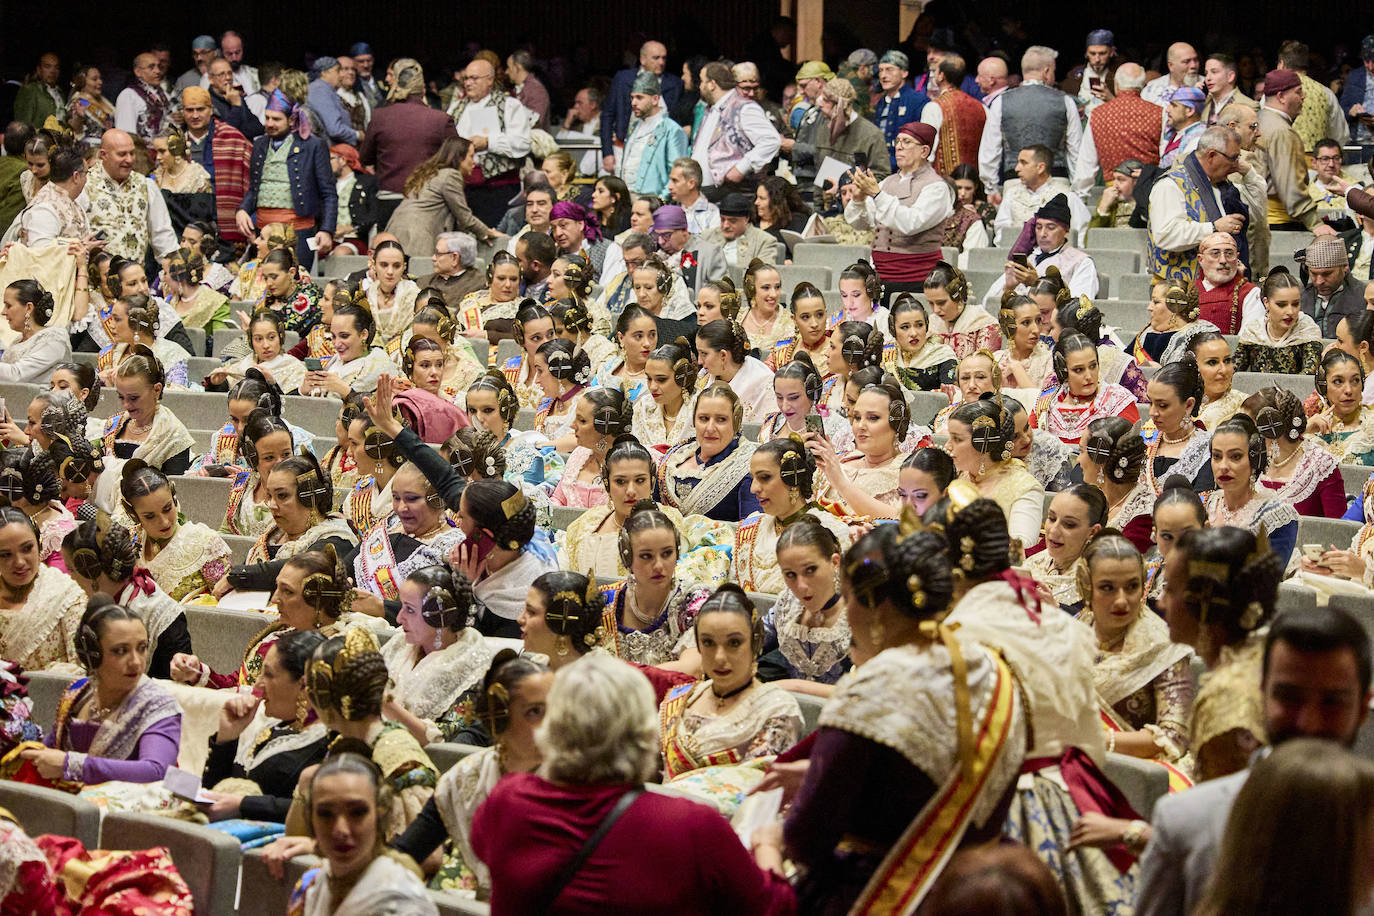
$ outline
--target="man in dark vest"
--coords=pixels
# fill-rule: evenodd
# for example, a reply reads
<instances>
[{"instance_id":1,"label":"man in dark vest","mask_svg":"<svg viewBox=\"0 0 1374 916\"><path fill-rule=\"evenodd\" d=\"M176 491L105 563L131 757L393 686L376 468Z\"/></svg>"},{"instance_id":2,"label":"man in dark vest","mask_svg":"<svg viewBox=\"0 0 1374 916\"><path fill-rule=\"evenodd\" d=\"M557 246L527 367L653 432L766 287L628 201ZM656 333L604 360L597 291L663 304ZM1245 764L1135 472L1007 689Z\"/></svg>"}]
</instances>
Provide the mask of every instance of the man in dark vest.
<instances>
[{"instance_id":1,"label":"man in dark vest","mask_svg":"<svg viewBox=\"0 0 1374 916\"><path fill-rule=\"evenodd\" d=\"M1014 178L1018 152L1031 146L1042 145L1053 151L1051 175L1072 179L1082 135L1081 124L1073 98L1054 88L1057 51L1043 46L1030 46L1022 57L1022 84L1003 93L990 105L978 153L980 173L991 200L1000 200L1000 182Z\"/></svg>"}]
</instances>

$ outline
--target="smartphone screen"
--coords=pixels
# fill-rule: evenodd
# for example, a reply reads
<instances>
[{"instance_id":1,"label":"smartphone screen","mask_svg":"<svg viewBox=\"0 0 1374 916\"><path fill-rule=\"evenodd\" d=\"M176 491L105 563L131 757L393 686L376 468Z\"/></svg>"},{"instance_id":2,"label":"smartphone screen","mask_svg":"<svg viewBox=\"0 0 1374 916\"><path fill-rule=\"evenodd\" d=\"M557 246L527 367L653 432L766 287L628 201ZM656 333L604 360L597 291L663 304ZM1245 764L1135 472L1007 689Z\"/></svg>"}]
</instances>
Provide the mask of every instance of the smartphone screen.
<instances>
[{"instance_id":1,"label":"smartphone screen","mask_svg":"<svg viewBox=\"0 0 1374 916\"><path fill-rule=\"evenodd\" d=\"M824 423L823 418L816 414L809 414L805 419L805 427L808 432L824 433Z\"/></svg>"},{"instance_id":2,"label":"smartphone screen","mask_svg":"<svg viewBox=\"0 0 1374 916\"><path fill-rule=\"evenodd\" d=\"M304 362L307 371L314 372L322 371L322 360L315 358L307 358Z\"/></svg>"},{"instance_id":3,"label":"smartphone screen","mask_svg":"<svg viewBox=\"0 0 1374 916\"><path fill-rule=\"evenodd\" d=\"M1023 253L1011 254L1011 260L1018 265L1025 268L1028 264L1028 256Z\"/></svg>"}]
</instances>

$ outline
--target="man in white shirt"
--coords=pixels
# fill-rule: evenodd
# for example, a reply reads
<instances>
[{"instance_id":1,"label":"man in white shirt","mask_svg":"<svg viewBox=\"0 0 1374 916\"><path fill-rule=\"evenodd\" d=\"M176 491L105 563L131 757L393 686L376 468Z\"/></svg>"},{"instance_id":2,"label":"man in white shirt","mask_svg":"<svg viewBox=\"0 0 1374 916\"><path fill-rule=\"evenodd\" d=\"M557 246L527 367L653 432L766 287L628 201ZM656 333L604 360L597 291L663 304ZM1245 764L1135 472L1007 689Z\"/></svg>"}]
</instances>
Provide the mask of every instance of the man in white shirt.
<instances>
[{"instance_id":1,"label":"man in white shirt","mask_svg":"<svg viewBox=\"0 0 1374 916\"><path fill-rule=\"evenodd\" d=\"M1223 231L1216 231L1204 238L1198 245L1197 257L1199 269L1198 293L1203 316L1217 326L1224 333L1237 333L1239 328L1253 320L1264 317L1265 312L1259 287L1247 281L1243 273L1236 242L1233 236ZM1238 308L1240 318L1232 323L1232 312Z\"/></svg>"},{"instance_id":2,"label":"man in white shirt","mask_svg":"<svg viewBox=\"0 0 1374 916\"><path fill-rule=\"evenodd\" d=\"M983 95L981 100L986 108L990 108L994 100L1002 95L1009 87L1009 77L1007 63L1002 57L991 56L983 59L978 65L976 73L976 81Z\"/></svg>"},{"instance_id":3,"label":"man in white shirt","mask_svg":"<svg viewBox=\"0 0 1374 916\"><path fill-rule=\"evenodd\" d=\"M1056 267L1072 295L1095 298L1099 290L1099 280L1094 262L1087 253L1068 244L1072 201L1077 200L1076 194L1060 192L1034 213L1034 246L1026 256L1025 265L1016 260L1008 261L1003 275L996 280L984 298L985 305L998 307L1008 283L1014 283L1017 292L1025 294L1030 285L1045 275L1050 267ZM1013 256L1026 250L1023 244L1013 247Z\"/></svg>"},{"instance_id":4,"label":"man in white shirt","mask_svg":"<svg viewBox=\"0 0 1374 916\"><path fill-rule=\"evenodd\" d=\"M217 44L211 35L199 35L192 41L191 51L194 65L178 77L174 86L175 91L179 95L182 90L190 86L195 86L199 85L203 88L208 88L208 79L205 85L201 83L207 72L209 62L217 56Z\"/></svg>"},{"instance_id":5,"label":"man in white shirt","mask_svg":"<svg viewBox=\"0 0 1374 916\"><path fill-rule=\"evenodd\" d=\"M464 94L455 97L448 113L455 118L457 134L472 142L476 160L482 171L480 182L475 175L467 180L466 194L470 208L477 217L490 227L498 224L505 213L508 201L518 190L520 165L530 151L530 133L538 116L517 100L495 87L495 72L490 62L477 57L463 71Z\"/></svg>"},{"instance_id":6,"label":"man in white shirt","mask_svg":"<svg viewBox=\"0 0 1374 916\"><path fill-rule=\"evenodd\" d=\"M1055 88L1056 50L1042 46L1031 46L1022 56L1022 84L996 98L989 107L978 151L978 165L990 202L1000 202L1000 185L1014 169L1013 152L1038 144L1045 146L1052 154L1050 169L1056 175L1073 180L1082 137L1082 125L1074 98Z\"/></svg>"},{"instance_id":7,"label":"man in white shirt","mask_svg":"<svg viewBox=\"0 0 1374 916\"><path fill-rule=\"evenodd\" d=\"M1015 167L1018 178L1007 182L994 222L995 245L1003 245L1012 242L1027 220L1031 219L1039 209L1058 194L1068 194L1071 230L1077 237L1086 226L1091 216L1081 199L1072 192L1068 179L1050 176L1051 151L1044 146L1033 146L1019 151Z\"/></svg>"},{"instance_id":8,"label":"man in white shirt","mask_svg":"<svg viewBox=\"0 0 1374 916\"><path fill-rule=\"evenodd\" d=\"M569 109L556 138L582 139L599 138L601 126L602 92L594 86L585 86L576 93L573 104ZM579 171L585 175L597 174L601 167L600 154L596 151L587 151L579 161Z\"/></svg>"},{"instance_id":9,"label":"man in white shirt","mask_svg":"<svg viewBox=\"0 0 1374 916\"><path fill-rule=\"evenodd\" d=\"M1177 42L1170 45L1167 54L1167 73L1147 83L1142 91L1142 97L1146 100L1165 107L1174 90L1186 86L1194 86L1198 83L1199 61L1198 55L1194 47L1186 42Z\"/></svg>"},{"instance_id":10,"label":"man in white shirt","mask_svg":"<svg viewBox=\"0 0 1374 916\"><path fill-rule=\"evenodd\" d=\"M688 230L694 237L722 224L718 206L708 200L701 191L702 173L700 164L692 157L683 157L674 161L670 174L668 187L672 200L678 204L686 215Z\"/></svg>"},{"instance_id":11,"label":"man in white shirt","mask_svg":"<svg viewBox=\"0 0 1374 916\"><path fill-rule=\"evenodd\" d=\"M155 181L150 177L134 173L134 140L127 132L112 128L102 135L99 166L87 175L86 197L89 201L90 225L95 232L104 231L107 235L105 250L142 263L149 245L160 260L179 247L179 240L173 228L165 200ZM128 200L141 194L146 196L146 212L140 217L141 205L128 206Z\"/></svg>"},{"instance_id":12,"label":"man in white shirt","mask_svg":"<svg viewBox=\"0 0 1374 916\"><path fill-rule=\"evenodd\" d=\"M1246 218L1238 213L1226 213L1220 186L1226 183L1229 175L1238 170L1240 147L1238 135L1233 129L1217 126L1204 131L1193 154L1185 158L1181 168L1194 156L1209 186L1196 188L1203 199L1197 213L1200 218L1190 217L1182 186L1167 173L1156 180L1149 195L1148 227L1151 250L1150 270L1164 276L1174 276L1174 270L1165 275L1161 266L1179 260L1171 255L1182 255L1178 268L1189 275L1197 272L1186 263L1196 258L1193 252L1203 239L1218 231L1234 235L1244 228ZM1197 184L1192 172L1183 172L1179 180Z\"/></svg>"},{"instance_id":13,"label":"man in white shirt","mask_svg":"<svg viewBox=\"0 0 1374 916\"><path fill-rule=\"evenodd\" d=\"M692 157L701 166L706 193L711 196L711 189L718 189L717 197L730 189L741 189L752 193L759 174L779 153L781 137L758 103L739 94L733 72L724 64L714 60L702 68L698 85L702 98L710 105L694 139Z\"/></svg>"},{"instance_id":14,"label":"man in white shirt","mask_svg":"<svg viewBox=\"0 0 1374 916\"><path fill-rule=\"evenodd\" d=\"M141 136L150 148L153 141L164 127L170 126L171 102L161 86L161 69L154 54L146 52L136 56L133 65L135 79L120 92L116 100L115 124L118 129L132 135Z\"/></svg>"}]
</instances>

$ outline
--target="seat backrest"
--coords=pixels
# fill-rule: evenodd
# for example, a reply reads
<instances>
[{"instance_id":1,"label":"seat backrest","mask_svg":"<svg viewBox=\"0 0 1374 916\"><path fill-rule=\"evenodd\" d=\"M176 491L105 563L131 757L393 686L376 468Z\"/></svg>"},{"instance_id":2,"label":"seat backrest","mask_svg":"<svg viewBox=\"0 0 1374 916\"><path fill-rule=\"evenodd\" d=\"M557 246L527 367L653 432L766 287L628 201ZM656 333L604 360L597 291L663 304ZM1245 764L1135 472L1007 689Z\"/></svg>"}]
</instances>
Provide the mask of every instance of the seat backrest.
<instances>
[{"instance_id":1,"label":"seat backrest","mask_svg":"<svg viewBox=\"0 0 1374 916\"><path fill-rule=\"evenodd\" d=\"M790 300L792 291L800 282L810 282L820 289L838 288L838 272L833 272L830 267L818 265L793 265L780 265L778 269L782 287L784 300Z\"/></svg>"},{"instance_id":2,"label":"seat backrest","mask_svg":"<svg viewBox=\"0 0 1374 916\"><path fill-rule=\"evenodd\" d=\"M936 391L927 392L923 391L911 392L912 421L928 427L934 419L939 410L948 405L948 399L942 392Z\"/></svg>"},{"instance_id":3,"label":"seat backrest","mask_svg":"<svg viewBox=\"0 0 1374 916\"><path fill-rule=\"evenodd\" d=\"M1116 278L1117 297L1123 299L1148 301L1151 293L1151 277L1147 274L1125 273Z\"/></svg>"},{"instance_id":4,"label":"seat backrest","mask_svg":"<svg viewBox=\"0 0 1374 916\"><path fill-rule=\"evenodd\" d=\"M991 270L986 269L980 270L971 269L964 271L971 290L970 301L981 301L998 279L1004 276L1003 269ZM974 252L986 249L973 249Z\"/></svg>"},{"instance_id":5,"label":"seat backrest","mask_svg":"<svg viewBox=\"0 0 1374 916\"><path fill-rule=\"evenodd\" d=\"M1147 230L1125 227L1092 227L1086 231L1086 245L1093 250L1108 249L1138 252L1145 250Z\"/></svg>"},{"instance_id":6,"label":"seat backrest","mask_svg":"<svg viewBox=\"0 0 1374 916\"><path fill-rule=\"evenodd\" d=\"M464 758L482 749L474 745L450 742L439 742L425 746L425 752L433 762L440 773L446 772Z\"/></svg>"},{"instance_id":7,"label":"seat backrest","mask_svg":"<svg viewBox=\"0 0 1374 916\"><path fill-rule=\"evenodd\" d=\"M35 722L44 728L45 733L51 731L55 723L57 709L63 694L69 685L77 679L75 675L50 671L35 670L26 672L25 676L28 680L27 693L32 705L32 717Z\"/></svg>"},{"instance_id":8,"label":"seat backrest","mask_svg":"<svg viewBox=\"0 0 1374 916\"><path fill-rule=\"evenodd\" d=\"M1237 372L1233 377L1233 389L1248 394L1254 393L1262 388L1276 385L1292 392L1300 399L1304 400L1315 391L1314 377L1310 375L1279 374L1255 372Z\"/></svg>"},{"instance_id":9,"label":"seat backrest","mask_svg":"<svg viewBox=\"0 0 1374 916\"><path fill-rule=\"evenodd\" d=\"M1350 465L1342 464L1341 471L1346 497L1354 497L1361 493L1365 484L1371 478L1371 470L1368 466L1360 465Z\"/></svg>"},{"instance_id":10,"label":"seat backrest","mask_svg":"<svg viewBox=\"0 0 1374 916\"><path fill-rule=\"evenodd\" d=\"M332 438L335 434L335 427L341 407L341 402L333 398L320 398L296 396L288 396L283 399L283 414L292 424L305 429L318 436Z\"/></svg>"},{"instance_id":11,"label":"seat backrest","mask_svg":"<svg viewBox=\"0 0 1374 916\"><path fill-rule=\"evenodd\" d=\"M1311 543L1320 543L1324 548L1333 545L1338 549L1347 549L1362 526L1358 522L1302 516L1299 519L1297 544L1300 550L1301 545Z\"/></svg>"},{"instance_id":12,"label":"seat backrest","mask_svg":"<svg viewBox=\"0 0 1374 916\"><path fill-rule=\"evenodd\" d=\"M234 565L241 565L245 563L249 551L256 540L250 537L231 535L221 535L231 551L231 557Z\"/></svg>"},{"instance_id":13,"label":"seat backrest","mask_svg":"<svg viewBox=\"0 0 1374 916\"><path fill-rule=\"evenodd\" d=\"M412 277L417 279L428 275L434 272L433 261L433 256L424 257L415 256L408 258L408 268L407 273Z\"/></svg>"},{"instance_id":14,"label":"seat backrest","mask_svg":"<svg viewBox=\"0 0 1374 916\"><path fill-rule=\"evenodd\" d=\"M776 595L756 592L747 592L748 596L753 603L757 611L760 616L766 616L773 607L780 596Z\"/></svg>"},{"instance_id":15,"label":"seat backrest","mask_svg":"<svg viewBox=\"0 0 1374 916\"><path fill-rule=\"evenodd\" d=\"M825 702L817 697L807 694L788 692L796 700L801 710L803 721L803 728L800 737L804 737L812 733L818 726L819 717Z\"/></svg>"},{"instance_id":16,"label":"seat backrest","mask_svg":"<svg viewBox=\"0 0 1374 916\"><path fill-rule=\"evenodd\" d=\"M1003 272L1010 253L1010 248L985 247L968 249L968 270Z\"/></svg>"},{"instance_id":17,"label":"seat backrest","mask_svg":"<svg viewBox=\"0 0 1374 916\"><path fill-rule=\"evenodd\" d=\"M206 333L204 328L184 327L193 347L192 352L193 356L202 357L206 352ZM193 379L198 377L192 374Z\"/></svg>"},{"instance_id":18,"label":"seat backrest","mask_svg":"<svg viewBox=\"0 0 1374 916\"><path fill-rule=\"evenodd\" d=\"M871 246L830 244L808 241L797 244L792 250L793 262L797 265L814 265L829 267L833 276L838 277L839 272L861 259L872 262Z\"/></svg>"},{"instance_id":19,"label":"seat backrest","mask_svg":"<svg viewBox=\"0 0 1374 916\"><path fill-rule=\"evenodd\" d=\"M226 512L228 496L233 484L226 478L184 476L176 478L175 483L178 502L180 509L190 519L217 529L223 520Z\"/></svg>"},{"instance_id":20,"label":"seat backrest","mask_svg":"<svg viewBox=\"0 0 1374 916\"><path fill-rule=\"evenodd\" d=\"M741 425L741 437L746 441L757 441L761 430L761 424L758 422L747 422Z\"/></svg>"},{"instance_id":21,"label":"seat backrest","mask_svg":"<svg viewBox=\"0 0 1374 916\"><path fill-rule=\"evenodd\" d=\"M332 254L316 265L316 272L322 278L343 278L356 271L364 269L368 266L369 257L360 255Z\"/></svg>"},{"instance_id":22,"label":"seat backrest","mask_svg":"<svg viewBox=\"0 0 1374 916\"><path fill-rule=\"evenodd\" d=\"M276 615L208 606L185 605L184 610L189 634L198 658L218 673L229 674L238 671L245 652L255 637L276 619Z\"/></svg>"},{"instance_id":23,"label":"seat backrest","mask_svg":"<svg viewBox=\"0 0 1374 916\"><path fill-rule=\"evenodd\" d=\"M92 802L59 790L0 779L0 807L8 809L31 836L47 833L76 838L89 849L99 848L101 809Z\"/></svg>"},{"instance_id":24,"label":"seat backrest","mask_svg":"<svg viewBox=\"0 0 1374 916\"><path fill-rule=\"evenodd\" d=\"M233 916L241 856L240 843L227 833L200 825L142 813L111 811L105 815L100 843L107 849L137 850L160 846L168 848L178 871L192 892L197 916Z\"/></svg>"},{"instance_id":25,"label":"seat backrest","mask_svg":"<svg viewBox=\"0 0 1374 916\"><path fill-rule=\"evenodd\" d=\"M459 896L450 892L430 890L429 893L437 908L440 916L489 916L491 911L489 903Z\"/></svg>"},{"instance_id":26,"label":"seat backrest","mask_svg":"<svg viewBox=\"0 0 1374 916\"><path fill-rule=\"evenodd\" d=\"M1107 753L1102 770L1122 792L1140 817L1149 820L1156 802L1168 793L1169 788L1168 773L1164 768L1152 762L1116 753Z\"/></svg>"},{"instance_id":27,"label":"seat backrest","mask_svg":"<svg viewBox=\"0 0 1374 916\"><path fill-rule=\"evenodd\" d=\"M585 509L577 507L551 506L551 513L552 522L556 530L565 530L582 515Z\"/></svg>"},{"instance_id":28,"label":"seat backrest","mask_svg":"<svg viewBox=\"0 0 1374 916\"><path fill-rule=\"evenodd\" d=\"M239 895L239 911L244 916L255 914L286 914L291 894L301 877L308 870L321 864L321 860L314 856L297 856L285 863L283 879L276 879L268 870L263 850L259 848L246 851L242 853Z\"/></svg>"}]
</instances>

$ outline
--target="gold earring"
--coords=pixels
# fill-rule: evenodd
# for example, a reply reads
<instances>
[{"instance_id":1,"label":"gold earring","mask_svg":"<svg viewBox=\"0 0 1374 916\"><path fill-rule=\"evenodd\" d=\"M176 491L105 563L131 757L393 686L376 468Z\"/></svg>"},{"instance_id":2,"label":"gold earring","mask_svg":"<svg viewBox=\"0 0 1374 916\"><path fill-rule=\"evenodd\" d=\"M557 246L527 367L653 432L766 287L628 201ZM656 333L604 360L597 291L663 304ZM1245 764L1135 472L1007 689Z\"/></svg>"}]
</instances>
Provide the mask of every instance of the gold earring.
<instances>
[{"instance_id":1,"label":"gold earring","mask_svg":"<svg viewBox=\"0 0 1374 916\"><path fill-rule=\"evenodd\" d=\"M298 732L304 729L309 712L308 700L306 691L303 688L298 694L296 704L296 717L293 724L293 728Z\"/></svg>"},{"instance_id":2,"label":"gold earring","mask_svg":"<svg viewBox=\"0 0 1374 916\"><path fill-rule=\"evenodd\" d=\"M881 651L884 646L885 638L885 625L880 619L876 619L869 625L869 635L875 651Z\"/></svg>"},{"instance_id":3,"label":"gold earring","mask_svg":"<svg viewBox=\"0 0 1374 916\"><path fill-rule=\"evenodd\" d=\"M555 651L560 657L564 657L568 655L571 647L571 641L567 635L560 635L556 638L555 647Z\"/></svg>"}]
</instances>

